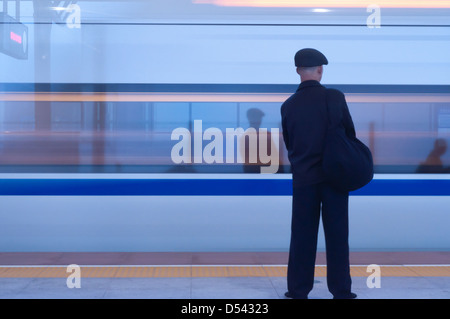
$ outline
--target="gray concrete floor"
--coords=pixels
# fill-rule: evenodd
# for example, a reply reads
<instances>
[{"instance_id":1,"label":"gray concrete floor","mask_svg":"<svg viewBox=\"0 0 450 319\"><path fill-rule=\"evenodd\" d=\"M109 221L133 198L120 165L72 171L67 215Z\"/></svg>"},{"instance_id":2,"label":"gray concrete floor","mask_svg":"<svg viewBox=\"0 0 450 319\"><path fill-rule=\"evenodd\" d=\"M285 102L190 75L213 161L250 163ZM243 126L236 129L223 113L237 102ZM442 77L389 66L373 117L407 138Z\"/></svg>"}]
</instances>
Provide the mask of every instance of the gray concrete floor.
<instances>
[{"instance_id":1,"label":"gray concrete floor","mask_svg":"<svg viewBox=\"0 0 450 319\"><path fill-rule=\"evenodd\" d=\"M202 277L198 278L81 278L81 288L67 288L66 278L0 278L0 299L285 299L284 294L286 290L286 278L278 277ZM353 291L358 294L358 299L450 299L450 277L381 277L381 288L367 288L366 277L353 277ZM327 291L326 278L320 277L315 280L314 290L309 295L310 299L332 299L331 294Z\"/></svg>"},{"instance_id":2,"label":"gray concrete floor","mask_svg":"<svg viewBox=\"0 0 450 319\"><path fill-rule=\"evenodd\" d=\"M81 277L81 288L68 288L65 275L49 278L42 276L28 277L0 276L0 299L184 299L188 300L205 299L285 299L286 285L286 278L266 276L258 277L214 277L210 275L199 277L163 277L159 276L147 277ZM288 256L286 252L278 253L139 253L12 253L0 252L0 267L37 267L41 265L53 265L66 266L70 264L87 265L176 265L183 266L212 265L286 265ZM367 275L353 276L353 291L358 295L358 299L450 299L450 277L447 269L434 275L422 275L408 277L391 276L381 276L381 288L367 288ZM448 269L450 262L450 251L442 252L351 252L351 265L366 265L375 263L381 265L441 265ZM308 297L312 299L331 299L332 297L327 288L326 277L316 276L314 288ZM324 253L317 253L317 264L326 264Z\"/></svg>"}]
</instances>

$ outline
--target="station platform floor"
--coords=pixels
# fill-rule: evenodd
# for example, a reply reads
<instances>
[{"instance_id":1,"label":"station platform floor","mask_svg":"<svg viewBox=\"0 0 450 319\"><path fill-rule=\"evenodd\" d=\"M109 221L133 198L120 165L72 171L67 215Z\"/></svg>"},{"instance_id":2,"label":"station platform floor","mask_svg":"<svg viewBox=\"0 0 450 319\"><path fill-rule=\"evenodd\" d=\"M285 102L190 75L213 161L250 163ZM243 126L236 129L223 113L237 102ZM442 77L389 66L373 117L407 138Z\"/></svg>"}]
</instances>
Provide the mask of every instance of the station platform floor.
<instances>
[{"instance_id":1,"label":"station platform floor","mask_svg":"<svg viewBox=\"0 0 450 319\"><path fill-rule=\"evenodd\" d=\"M206 299L285 299L288 253L282 252L106 252L0 252L0 299L181 299L185 300ZM351 252L350 256L353 291L358 295L358 299L450 299L450 251L426 251L421 252ZM326 276L326 260L324 252L319 252L317 256L314 290L309 294L309 299L331 299L332 295L327 291ZM378 278L374 278L374 269L368 265L379 266Z\"/></svg>"}]
</instances>

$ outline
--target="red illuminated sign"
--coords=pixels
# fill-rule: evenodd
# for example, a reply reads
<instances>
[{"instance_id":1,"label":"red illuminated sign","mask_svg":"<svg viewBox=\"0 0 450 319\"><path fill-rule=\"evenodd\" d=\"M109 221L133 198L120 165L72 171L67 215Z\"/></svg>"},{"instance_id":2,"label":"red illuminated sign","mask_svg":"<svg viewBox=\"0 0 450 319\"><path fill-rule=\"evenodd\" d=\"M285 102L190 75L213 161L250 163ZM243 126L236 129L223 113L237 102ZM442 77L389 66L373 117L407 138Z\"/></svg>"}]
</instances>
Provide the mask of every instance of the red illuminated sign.
<instances>
[{"instance_id":1,"label":"red illuminated sign","mask_svg":"<svg viewBox=\"0 0 450 319\"><path fill-rule=\"evenodd\" d=\"M0 52L14 58L24 60L28 59L28 27L22 23L18 21L4 12L0 12Z\"/></svg>"},{"instance_id":2,"label":"red illuminated sign","mask_svg":"<svg viewBox=\"0 0 450 319\"><path fill-rule=\"evenodd\" d=\"M22 44L22 38L21 36L17 34L12 31L10 33L10 39L20 44Z\"/></svg>"}]
</instances>

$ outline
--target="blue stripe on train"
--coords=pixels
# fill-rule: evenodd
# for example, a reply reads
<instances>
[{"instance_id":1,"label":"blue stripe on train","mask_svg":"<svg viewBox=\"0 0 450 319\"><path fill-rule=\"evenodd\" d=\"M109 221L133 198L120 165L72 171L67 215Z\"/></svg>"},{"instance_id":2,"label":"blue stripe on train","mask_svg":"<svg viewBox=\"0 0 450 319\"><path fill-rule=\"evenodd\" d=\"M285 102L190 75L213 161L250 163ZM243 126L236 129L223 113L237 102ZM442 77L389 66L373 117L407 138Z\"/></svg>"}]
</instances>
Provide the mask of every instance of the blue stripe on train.
<instances>
[{"instance_id":1,"label":"blue stripe on train","mask_svg":"<svg viewBox=\"0 0 450 319\"><path fill-rule=\"evenodd\" d=\"M292 181L283 179L150 179L50 179L0 179L0 195L10 195L61 196L65 195L72 196L104 196L108 195L119 196L223 196L288 196L292 194ZM450 196L450 180L414 180L376 179L363 188L350 194L353 196Z\"/></svg>"}]
</instances>

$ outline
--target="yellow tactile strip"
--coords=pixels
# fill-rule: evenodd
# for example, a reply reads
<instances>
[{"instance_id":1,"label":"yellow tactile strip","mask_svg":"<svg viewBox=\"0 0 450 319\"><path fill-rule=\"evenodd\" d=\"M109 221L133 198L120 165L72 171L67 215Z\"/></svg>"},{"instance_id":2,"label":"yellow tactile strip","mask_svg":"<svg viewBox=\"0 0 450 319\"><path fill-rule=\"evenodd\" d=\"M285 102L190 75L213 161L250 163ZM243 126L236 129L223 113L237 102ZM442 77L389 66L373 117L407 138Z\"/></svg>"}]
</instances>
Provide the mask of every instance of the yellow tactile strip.
<instances>
[{"instance_id":1,"label":"yellow tactile strip","mask_svg":"<svg viewBox=\"0 0 450 319\"><path fill-rule=\"evenodd\" d=\"M112 278L128 278L132 277L137 278L166 278L189 277L282 277L286 276L287 270L287 266L274 266L270 265L252 266L243 265L239 266L232 265L228 266L188 266L80 266L81 276L85 278L99 278L103 277ZM2 266L0 269L0 278L56 278L67 277L73 272L65 266ZM397 266L380 266L381 276L390 277L450 277L450 266L446 265L435 265L431 266L425 265L416 266L412 265L404 266L399 265ZM365 266L351 266L351 275L354 277L368 277L372 272ZM326 266L316 266L315 273L316 277L326 277Z\"/></svg>"}]
</instances>

